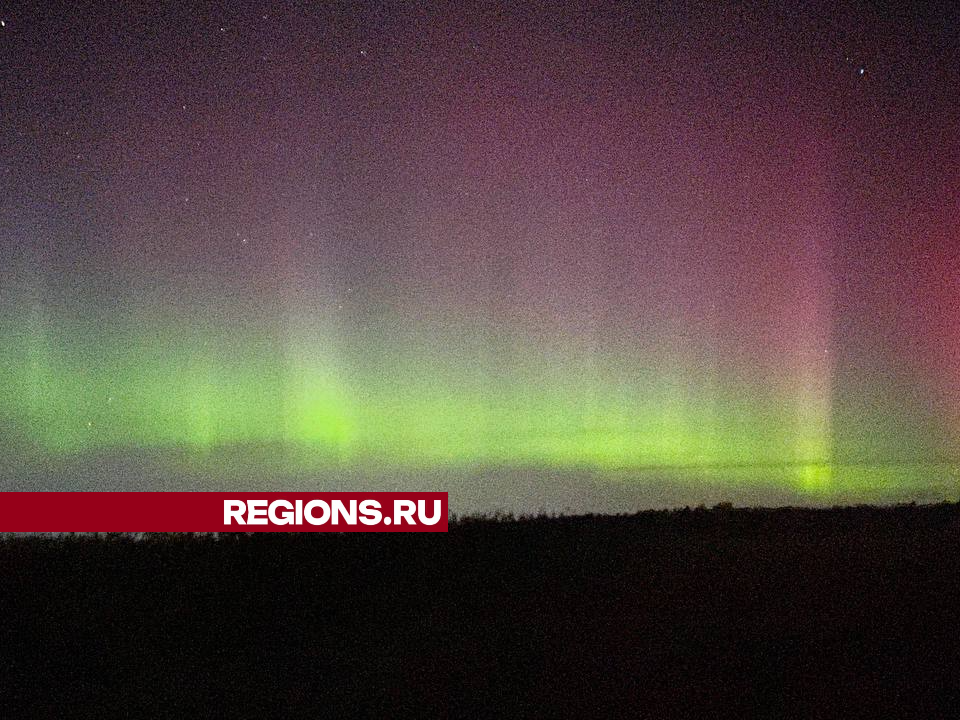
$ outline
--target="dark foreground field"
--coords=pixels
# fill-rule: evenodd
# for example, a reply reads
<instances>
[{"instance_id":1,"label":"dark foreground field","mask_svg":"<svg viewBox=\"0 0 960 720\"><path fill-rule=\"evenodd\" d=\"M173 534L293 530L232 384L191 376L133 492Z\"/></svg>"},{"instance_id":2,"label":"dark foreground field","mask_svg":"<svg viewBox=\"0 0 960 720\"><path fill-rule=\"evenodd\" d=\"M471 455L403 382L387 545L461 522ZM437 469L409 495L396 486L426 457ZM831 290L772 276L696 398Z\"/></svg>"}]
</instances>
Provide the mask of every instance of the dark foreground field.
<instances>
[{"instance_id":1,"label":"dark foreground field","mask_svg":"<svg viewBox=\"0 0 960 720\"><path fill-rule=\"evenodd\" d=\"M881 509L659 512L626 517L585 517L457 524L448 535L270 535L209 538L10 540L0 543L2 717L322 717L339 715L645 717L737 715L832 717L935 717L938 709L960 708L960 508L946 505Z\"/></svg>"}]
</instances>

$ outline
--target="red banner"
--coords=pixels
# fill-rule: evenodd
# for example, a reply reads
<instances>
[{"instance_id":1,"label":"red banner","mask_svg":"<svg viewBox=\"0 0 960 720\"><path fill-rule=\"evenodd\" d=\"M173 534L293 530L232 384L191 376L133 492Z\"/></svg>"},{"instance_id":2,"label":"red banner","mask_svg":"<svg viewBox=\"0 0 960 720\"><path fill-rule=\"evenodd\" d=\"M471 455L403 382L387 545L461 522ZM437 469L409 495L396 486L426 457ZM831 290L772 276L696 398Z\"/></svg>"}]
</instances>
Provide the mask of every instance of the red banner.
<instances>
[{"instance_id":1,"label":"red banner","mask_svg":"<svg viewBox=\"0 0 960 720\"><path fill-rule=\"evenodd\" d=\"M243 492L4 492L0 494L0 532L358 532L446 532L448 525L448 494L444 492L295 492L288 493Z\"/></svg>"}]
</instances>

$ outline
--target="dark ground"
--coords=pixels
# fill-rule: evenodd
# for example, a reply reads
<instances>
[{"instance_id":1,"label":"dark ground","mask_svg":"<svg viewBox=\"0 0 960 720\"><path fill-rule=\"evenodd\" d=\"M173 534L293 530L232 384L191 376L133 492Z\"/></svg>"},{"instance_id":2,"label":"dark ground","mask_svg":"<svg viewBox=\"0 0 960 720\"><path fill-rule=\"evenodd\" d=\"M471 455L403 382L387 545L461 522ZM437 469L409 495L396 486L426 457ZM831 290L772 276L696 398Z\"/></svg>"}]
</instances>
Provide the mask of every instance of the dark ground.
<instances>
[{"instance_id":1,"label":"dark ground","mask_svg":"<svg viewBox=\"0 0 960 720\"><path fill-rule=\"evenodd\" d=\"M936 717L942 709L960 709L960 508L953 504L922 507L651 512L634 516L462 522L446 534L260 535L211 538L155 537L137 543L126 538L10 539L0 544L1 716L6 717L211 717L440 716L661 717L677 716Z\"/></svg>"}]
</instances>

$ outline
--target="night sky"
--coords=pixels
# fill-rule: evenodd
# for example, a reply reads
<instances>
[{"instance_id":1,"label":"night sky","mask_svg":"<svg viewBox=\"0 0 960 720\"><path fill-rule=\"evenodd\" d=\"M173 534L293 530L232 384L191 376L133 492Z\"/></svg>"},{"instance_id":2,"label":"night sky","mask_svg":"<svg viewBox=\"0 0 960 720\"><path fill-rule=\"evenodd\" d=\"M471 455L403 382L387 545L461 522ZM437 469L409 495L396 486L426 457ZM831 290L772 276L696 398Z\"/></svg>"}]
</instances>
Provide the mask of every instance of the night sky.
<instances>
[{"instance_id":1,"label":"night sky","mask_svg":"<svg viewBox=\"0 0 960 720\"><path fill-rule=\"evenodd\" d=\"M40 3L0 4L0 486L4 489L449 489L452 510L617 510L729 500L746 504L956 498L960 484L960 4L942 3L445 3Z\"/></svg>"}]
</instances>

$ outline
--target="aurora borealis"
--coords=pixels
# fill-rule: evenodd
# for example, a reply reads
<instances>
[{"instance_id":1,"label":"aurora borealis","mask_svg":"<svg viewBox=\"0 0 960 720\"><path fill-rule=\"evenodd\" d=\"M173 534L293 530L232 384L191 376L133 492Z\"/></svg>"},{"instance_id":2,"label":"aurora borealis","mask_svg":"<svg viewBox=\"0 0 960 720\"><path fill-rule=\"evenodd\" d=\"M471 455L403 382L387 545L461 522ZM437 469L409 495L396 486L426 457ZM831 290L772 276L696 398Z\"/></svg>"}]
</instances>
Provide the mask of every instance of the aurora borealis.
<instances>
[{"instance_id":1,"label":"aurora borealis","mask_svg":"<svg viewBox=\"0 0 960 720\"><path fill-rule=\"evenodd\" d=\"M554 5L244 3L188 5L13 4L0 12L3 183L0 214L0 447L8 461L0 477L6 488L181 489L402 486L449 491L454 510L622 507L735 499L746 502L956 498L960 461L960 19L949 2L904 9L875 3L745 5L562 3Z\"/></svg>"}]
</instances>

